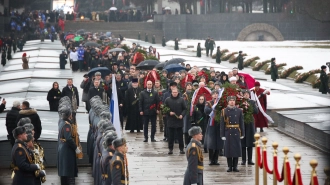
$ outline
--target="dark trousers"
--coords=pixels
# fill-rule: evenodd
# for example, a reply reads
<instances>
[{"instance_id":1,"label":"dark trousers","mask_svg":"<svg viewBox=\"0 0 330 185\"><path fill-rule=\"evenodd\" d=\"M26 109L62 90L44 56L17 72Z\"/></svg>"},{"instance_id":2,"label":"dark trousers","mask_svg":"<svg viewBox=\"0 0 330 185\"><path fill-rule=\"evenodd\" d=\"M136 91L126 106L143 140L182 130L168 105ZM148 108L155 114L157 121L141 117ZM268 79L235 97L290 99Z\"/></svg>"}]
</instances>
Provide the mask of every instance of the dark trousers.
<instances>
[{"instance_id":1,"label":"dark trousers","mask_svg":"<svg viewBox=\"0 0 330 185\"><path fill-rule=\"evenodd\" d=\"M190 143L191 137L191 135L190 137L188 133L184 133L185 144L186 146Z\"/></svg>"},{"instance_id":2,"label":"dark trousers","mask_svg":"<svg viewBox=\"0 0 330 185\"><path fill-rule=\"evenodd\" d=\"M206 56L209 56L209 48L206 48Z\"/></svg>"},{"instance_id":3,"label":"dark trousers","mask_svg":"<svg viewBox=\"0 0 330 185\"><path fill-rule=\"evenodd\" d=\"M163 117L164 129L164 138L168 138L168 132L167 121L167 117L165 117L167 116Z\"/></svg>"},{"instance_id":4,"label":"dark trousers","mask_svg":"<svg viewBox=\"0 0 330 185\"><path fill-rule=\"evenodd\" d=\"M123 108L121 107L119 107L119 114L121 126L122 130L123 128L123 123L124 117L123 116L124 112L123 114Z\"/></svg>"},{"instance_id":5,"label":"dark trousers","mask_svg":"<svg viewBox=\"0 0 330 185\"><path fill-rule=\"evenodd\" d=\"M219 152L219 150L208 149L209 155L209 160L210 162L214 162L214 163L218 162Z\"/></svg>"},{"instance_id":6,"label":"dark trousers","mask_svg":"<svg viewBox=\"0 0 330 185\"><path fill-rule=\"evenodd\" d=\"M156 121L157 115L147 115L143 116L143 121L144 129L143 127L144 135L145 139L148 139L148 125L150 119L151 125L151 139L154 139L155 134L156 130Z\"/></svg>"},{"instance_id":7,"label":"dark trousers","mask_svg":"<svg viewBox=\"0 0 330 185\"><path fill-rule=\"evenodd\" d=\"M214 48L210 48L210 56L212 57L213 52Z\"/></svg>"},{"instance_id":8,"label":"dark trousers","mask_svg":"<svg viewBox=\"0 0 330 185\"><path fill-rule=\"evenodd\" d=\"M252 156L253 148L251 147L242 147L242 161L245 162L246 162L246 152L248 156L248 162L252 162Z\"/></svg>"},{"instance_id":9,"label":"dark trousers","mask_svg":"<svg viewBox=\"0 0 330 185\"><path fill-rule=\"evenodd\" d=\"M236 158L227 158L227 163L228 167L237 167L238 163L238 157L234 157Z\"/></svg>"},{"instance_id":10,"label":"dark trousers","mask_svg":"<svg viewBox=\"0 0 330 185\"><path fill-rule=\"evenodd\" d=\"M82 60L78 60L79 65L79 69L81 73L83 69L83 65L84 61Z\"/></svg>"},{"instance_id":11,"label":"dark trousers","mask_svg":"<svg viewBox=\"0 0 330 185\"><path fill-rule=\"evenodd\" d=\"M61 176L60 180L61 178L61 185L75 185L75 177L71 177Z\"/></svg>"},{"instance_id":12,"label":"dark trousers","mask_svg":"<svg viewBox=\"0 0 330 185\"><path fill-rule=\"evenodd\" d=\"M10 141L12 148L15 142L15 139L12 134L8 135L7 134L7 139Z\"/></svg>"},{"instance_id":13,"label":"dark trousers","mask_svg":"<svg viewBox=\"0 0 330 185\"><path fill-rule=\"evenodd\" d=\"M178 139L179 143L179 149L182 150L183 150L184 146L183 141L183 134L182 127L178 127L180 128L168 128L169 133L168 134L168 144L169 150L173 150L175 136L175 134Z\"/></svg>"}]
</instances>

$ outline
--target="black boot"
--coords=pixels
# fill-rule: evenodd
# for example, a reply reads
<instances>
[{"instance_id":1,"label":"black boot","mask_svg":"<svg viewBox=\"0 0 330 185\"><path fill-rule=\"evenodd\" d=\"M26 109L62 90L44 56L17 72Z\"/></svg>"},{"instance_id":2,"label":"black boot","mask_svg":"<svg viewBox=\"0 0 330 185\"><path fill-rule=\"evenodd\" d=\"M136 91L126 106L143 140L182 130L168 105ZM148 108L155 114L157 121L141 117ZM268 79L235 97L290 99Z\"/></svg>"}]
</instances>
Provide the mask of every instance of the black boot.
<instances>
[{"instance_id":1,"label":"black boot","mask_svg":"<svg viewBox=\"0 0 330 185\"><path fill-rule=\"evenodd\" d=\"M222 148L219 152L219 156L224 156L224 153Z\"/></svg>"},{"instance_id":2,"label":"black boot","mask_svg":"<svg viewBox=\"0 0 330 185\"><path fill-rule=\"evenodd\" d=\"M227 158L227 163L228 167L227 172L232 172L233 163L233 159L232 161L233 158Z\"/></svg>"},{"instance_id":3,"label":"black boot","mask_svg":"<svg viewBox=\"0 0 330 185\"><path fill-rule=\"evenodd\" d=\"M219 150L214 150L213 159L214 165L221 165L218 163L219 151Z\"/></svg>"},{"instance_id":4,"label":"black boot","mask_svg":"<svg viewBox=\"0 0 330 185\"><path fill-rule=\"evenodd\" d=\"M213 149L209 149L209 165L214 165L213 156L213 152L214 154Z\"/></svg>"},{"instance_id":5,"label":"black boot","mask_svg":"<svg viewBox=\"0 0 330 185\"><path fill-rule=\"evenodd\" d=\"M204 148L204 153L208 153L208 149L206 148Z\"/></svg>"},{"instance_id":6,"label":"black boot","mask_svg":"<svg viewBox=\"0 0 330 185\"><path fill-rule=\"evenodd\" d=\"M247 149L248 157L248 165L253 165L256 163L252 162L252 156L253 148L252 147L248 147Z\"/></svg>"},{"instance_id":7,"label":"black boot","mask_svg":"<svg viewBox=\"0 0 330 185\"><path fill-rule=\"evenodd\" d=\"M264 132L263 128L260 128L260 132Z\"/></svg>"},{"instance_id":8,"label":"black boot","mask_svg":"<svg viewBox=\"0 0 330 185\"><path fill-rule=\"evenodd\" d=\"M242 160L241 165L245 165L246 163L246 147L242 147Z\"/></svg>"},{"instance_id":9,"label":"black boot","mask_svg":"<svg viewBox=\"0 0 330 185\"><path fill-rule=\"evenodd\" d=\"M235 172L239 172L239 170L237 168L238 162L238 158L236 157L234 158L233 159L233 171Z\"/></svg>"}]
</instances>

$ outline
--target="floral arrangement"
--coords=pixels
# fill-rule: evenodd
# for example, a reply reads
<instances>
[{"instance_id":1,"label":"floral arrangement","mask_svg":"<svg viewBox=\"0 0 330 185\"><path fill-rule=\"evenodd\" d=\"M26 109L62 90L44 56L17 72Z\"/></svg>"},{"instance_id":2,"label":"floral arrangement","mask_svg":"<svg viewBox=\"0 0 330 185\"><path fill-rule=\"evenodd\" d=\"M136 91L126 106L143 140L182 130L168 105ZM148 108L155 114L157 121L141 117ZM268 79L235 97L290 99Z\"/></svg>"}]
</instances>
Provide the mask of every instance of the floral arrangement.
<instances>
[{"instance_id":1,"label":"floral arrangement","mask_svg":"<svg viewBox=\"0 0 330 185\"><path fill-rule=\"evenodd\" d=\"M253 57L243 62L243 66L246 67L247 67L253 62L259 59L261 59L257 56L255 57Z\"/></svg>"},{"instance_id":2,"label":"floral arrangement","mask_svg":"<svg viewBox=\"0 0 330 185\"><path fill-rule=\"evenodd\" d=\"M154 56L149 55L145 57L145 60L155 60L159 61L159 59L158 58Z\"/></svg>"},{"instance_id":3,"label":"floral arrangement","mask_svg":"<svg viewBox=\"0 0 330 185\"><path fill-rule=\"evenodd\" d=\"M160 70L157 70L158 76L159 74L160 80L159 78L162 88L165 89L166 89L167 85L167 81L166 77L163 76Z\"/></svg>"},{"instance_id":4,"label":"floral arrangement","mask_svg":"<svg viewBox=\"0 0 330 185\"><path fill-rule=\"evenodd\" d=\"M315 88L319 88L321 83L320 79L316 80L316 81L312 83L312 87Z\"/></svg>"},{"instance_id":5,"label":"floral arrangement","mask_svg":"<svg viewBox=\"0 0 330 185\"><path fill-rule=\"evenodd\" d=\"M194 78L191 74L188 73L184 79L181 79L180 84L183 89L185 89L185 86L187 82L191 82L195 79Z\"/></svg>"},{"instance_id":6,"label":"floral arrangement","mask_svg":"<svg viewBox=\"0 0 330 185\"><path fill-rule=\"evenodd\" d=\"M232 55L234 56L230 57L229 62L230 63L234 63L238 62L238 56ZM242 56L247 56L247 54L245 53L243 53Z\"/></svg>"},{"instance_id":7,"label":"floral arrangement","mask_svg":"<svg viewBox=\"0 0 330 185\"><path fill-rule=\"evenodd\" d=\"M321 69L317 69L315 70L311 70L311 71L300 74L299 74L295 80L295 83L301 83L306 80L309 76L314 74L322 72L321 71Z\"/></svg>"},{"instance_id":8,"label":"floral arrangement","mask_svg":"<svg viewBox=\"0 0 330 185\"><path fill-rule=\"evenodd\" d=\"M191 105L192 97L194 93L193 89L192 92L188 94L189 93L184 93L183 96L182 96L185 101L187 101L186 106L187 104L187 110L189 111L191 109Z\"/></svg>"},{"instance_id":9,"label":"floral arrangement","mask_svg":"<svg viewBox=\"0 0 330 185\"><path fill-rule=\"evenodd\" d=\"M276 65L278 69L281 67L288 65L285 63L280 63L282 64L278 64ZM265 74L271 74L270 68L267 68L267 70L265 70Z\"/></svg>"},{"instance_id":10,"label":"floral arrangement","mask_svg":"<svg viewBox=\"0 0 330 185\"><path fill-rule=\"evenodd\" d=\"M240 103L239 107L243 109L244 121L245 124L249 124L252 123L254 118L253 117L253 107L251 106L250 105L247 99L242 99L241 103Z\"/></svg>"},{"instance_id":11,"label":"floral arrangement","mask_svg":"<svg viewBox=\"0 0 330 185\"><path fill-rule=\"evenodd\" d=\"M223 88L225 88L221 98L220 99L217 106L216 105L215 112L215 121L220 122L221 112L222 109L226 108L228 104L227 99L228 96L236 96L236 105L240 105L240 102L242 98L239 96L239 92L236 85L228 83L224 83L226 84L223 84Z\"/></svg>"},{"instance_id":12,"label":"floral arrangement","mask_svg":"<svg viewBox=\"0 0 330 185\"><path fill-rule=\"evenodd\" d=\"M221 54L223 55L228 52L230 51L227 49L222 49L224 50L220 50ZM215 59L216 58L216 54L213 54L212 57L212 59Z\"/></svg>"},{"instance_id":13,"label":"floral arrangement","mask_svg":"<svg viewBox=\"0 0 330 185\"><path fill-rule=\"evenodd\" d=\"M168 114L170 112L170 108L163 104L161 104L160 107L160 109L163 115Z\"/></svg>"},{"instance_id":14,"label":"floral arrangement","mask_svg":"<svg viewBox=\"0 0 330 185\"><path fill-rule=\"evenodd\" d=\"M205 77L206 84L210 78L211 79L210 71L206 70L200 70L202 71L198 72L198 81L200 81L200 77L203 76Z\"/></svg>"},{"instance_id":15,"label":"floral arrangement","mask_svg":"<svg viewBox=\"0 0 330 185\"><path fill-rule=\"evenodd\" d=\"M255 65L252 69L254 71L258 71L266 64L272 62L269 60L265 60L267 61L260 62Z\"/></svg>"},{"instance_id":16,"label":"floral arrangement","mask_svg":"<svg viewBox=\"0 0 330 185\"><path fill-rule=\"evenodd\" d=\"M137 51L131 59L132 61L130 62L134 65L137 65L143 61L145 60L145 55L142 53L138 52Z\"/></svg>"},{"instance_id":17,"label":"floral arrangement","mask_svg":"<svg viewBox=\"0 0 330 185\"><path fill-rule=\"evenodd\" d=\"M131 51L130 50L128 46L124 45L120 47L125 50L127 52Z\"/></svg>"},{"instance_id":18,"label":"floral arrangement","mask_svg":"<svg viewBox=\"0 0 330 185\"><path fill-rule=\"evenodd\" d=\"M287 78L292 72L303 69L303 67L301 66L294 66L285 70L281 73L280 78Z\"/></svg>"},{"instance_id":19,"label":"floral arrangement","mask_svg":"<svg viewBox=\"0 0 330 185\"><path fill-rule=\"evenodd\" d=\"M222 55L221 58L222 61L226 61L229 60L230 57L236 54L238 54L238 52L234 52L230 53L226 55Z\"/></svg>"}]
</instances>

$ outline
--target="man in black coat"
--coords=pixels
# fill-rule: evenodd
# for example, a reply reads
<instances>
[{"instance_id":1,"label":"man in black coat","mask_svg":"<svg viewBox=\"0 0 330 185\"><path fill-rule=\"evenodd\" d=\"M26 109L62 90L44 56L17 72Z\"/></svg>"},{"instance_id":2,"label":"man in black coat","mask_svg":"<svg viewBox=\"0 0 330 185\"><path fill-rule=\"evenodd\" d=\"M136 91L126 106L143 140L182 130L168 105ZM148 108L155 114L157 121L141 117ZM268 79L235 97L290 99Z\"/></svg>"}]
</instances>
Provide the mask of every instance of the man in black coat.
<instances>
[{"instance_id":1,"label":"man in black coat","mask_svg":"<svg viewBox=\"0 0 330 185\"><path fill-rule=\"evenodd\" d=\"M67 81L67 86L65 86L62 90L62 97L67 96L70 98L72 104L72 98L74 94L76 98L76 107L78 110L79 104L79 96L78 89L73 85L73 81L70 77ZM75 109L74 111L76 111Z\"/></svg>"},{"instance_id":2,"label":"man in black coat","mask_svg":"<svg viewBox=\"0 0 330 185\"><path fill-rule=\"evenodd\" d=\"M100 87L100 81L98 80L94 80L93 82L93 86L89 89L88 94L88 101L85 103L89 105L87 106L86 104L86 106L88 113L91 107L90 106L90 99L94 97L95 96L99 96L102 100L104 89Z\"/></svg>"},{"instance_id":3,"label":"man in black coat","mask_svg":"<svg viewBox=\"0 0 330 185\"><path fill-rule=\"evenodd\" d=\"M211 38L208 44L209 44L210 56L212 57L213 52L215 45L214 39L212 38Z\"/></svg>"},{"instance_id":4,"label":"man in black coat","mask_svg":"<svg viewBox=\"0 0 330 185\"><path fill-rule=\"evenodd\" d=\"M59 57L60 61L60 69L65 69L65 66L67 62L66 58L67 60L67 55L64 50L63 52L62 50L62 52Z\"/></svg>"},{"instance_id":5,"label":"man in black coat","mask_svg":"<svg viewBox=\"0 0 330 185\"><path fill-rule=\"evenodd\" d=\"M216 58L216 63L220 64L221 62L221 56L222 54L220 50L220 46L217 47Z\"/></svg>"},{"instance_id":6,"label":"man in black coat","mask_svg":"<svg viewBox=\"0 0 330 185\"><path fill-rule=\"evenodd\" d=\"M18 123L21 118L25 118L26 117L30 118L32 125L33 123L35 133L34 134L34 139L37 140L39 139L42 131L41 121L39 115L38 115L36 110L31 108L30 109L30 105L28 101L23 101L22 104L22 110L19 111L19 114L16 120L16 124Z\"/></svg>"},{"instance_id":7,"label":"man in black coat","mask_svg":"<svg viewBox=\"0 0 330 185\"><path fill-rule=\"evenodd\" d=\"M139 102L139 107L140 115L143 116L144 130L144 134L145 140L142 142L148 142L148 127L149 119L151 122L151 142L156 142L155 138L154 138L156 130L156 122L157 114L160 112L156 109L158 108L159 100L158 92L155 92L152 88L152 81L147 81L147 89L146 89L140 93Z\"/></svg>"},{"instance_id":8,"label":"man in black coat","mask_svg":"<svg viewBox=\"0 0 330 185\"><path fill-rule=\"evenodd\" d=\"M11 152L12 163L14 166L14 170L15 174L13 180L13 185L35 185L35 171L41 168L38 164L34 164L33 160L31 156L32 155L31 150L27 149L25 142L27 140L27 136L26 132L25 127L20 126L13 130L13 136L16 140ZM44 171L40 172L44 174Z\"/></svg>"},{"instance_id":9,"label":"man in black coat","mask_svg":"<svg viewBox=\"0 0 330 185\"><path fill-rule=\"evenodd\" d=\"M208 37L205 41L204 45L206 50L206 56L209 56L209 45L210 37Z\"/></svg>"},{"instance_id":10,"label":"man in black coat","mask_svg":"<svg viewBox=\"0 0 330 185\"><path fill-rule=\"evenodd\" d=\"M3 112L6 107L6 103L5 99L3 99L1 104L0 107L0 113Z\"/></svg>"},{"instance_id":11,"label":"man in black coat","mask_svg":"<svg viewBox=\"0 0 330 185\"><path fill-rule=\"evenodd\" d=\"M168 154L173 154L174 136L175 132L177 135L179 142L180 155L185 153L183 150L184 146L183 141L183 129L182 131L183 123L183 117L185 116L187 107L183 98L179 97L179 93L177 88L173 88L172 91L171 97L167 98L164 103L166 107L167 107L171 110L167 113L168 120L167 118L167 126L169 131L168 138L168 144L169 150Z\"/></svg>"},{"instance_id":12,"label":"man in black coat","mask_svg":"<svg viewBox=\"0 0 330 185\"><path fill-rule=\"evenodd\" d=\"M20 102L18 101L14 101L13 104L13 106L11 110L7 112L6 119L6 126L8 134L7 136L8 140L10 140L11 145L13 146L15 142L12 131L16 128L17 125L16 120L19 115L20 107Z\"/></svg>"}]
</instances>

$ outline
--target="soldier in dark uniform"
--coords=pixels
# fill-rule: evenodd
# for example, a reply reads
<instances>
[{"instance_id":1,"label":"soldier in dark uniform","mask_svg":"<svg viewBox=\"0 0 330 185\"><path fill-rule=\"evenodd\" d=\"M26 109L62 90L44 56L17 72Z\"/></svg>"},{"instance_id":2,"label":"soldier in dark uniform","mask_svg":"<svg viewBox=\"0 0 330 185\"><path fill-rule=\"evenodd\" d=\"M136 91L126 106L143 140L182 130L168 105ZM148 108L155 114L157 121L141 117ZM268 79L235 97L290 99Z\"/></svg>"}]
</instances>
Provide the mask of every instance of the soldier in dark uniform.
<instances>
[{"instance_id":1,"label":"soldier in dark uniform","mask_svg":"<svg viewBox=\"0 0 330 185\"><path fill-rule=\"evenodd\" d=\"M240 172L237 168L238 161L238 157L241 157L241 143L240 139L243 139L245 134L243 116L243 111L235 106L236 96L228 96L227 99L228 104L227 108L223 109L222 109L221 113L220 128L220 135L221 139L225 141L224 150L224 156L228 158L227 159L228 168L227 172Z\"/></svg>"},{"instance_id":2,"label":"soldier in dark uniform","mask_svg":"<svg viewBox=\"0 0 330 185\"><path fill-rule=\"evenodd\" d=\"M242 51L239 51L238 60L238 68L239 70L243 70L244 69L243 60L244 62L244 57L242 55Z\"/></svg>"},{"instance_id":3,"label":"soldier in dark uniform","mask_svg":"<svg viewBox=\"0 0 330 185\"><path fill-rule=\"evenodd\" d=\"M148 38L148 34L146 32L145 34L145 42L149 42Z\"/></svg>"},{"instance_id":4,"label":"soldier in dark uniform","mask_svg":"<svg viewBox=\"0 0 330 185\"><path fill-rule=\"evenodd\" d=\"M156 44L155 39L155 35L153 35L152 38L152 44Z\"/></svg>"},{"instance_id":5,"label":"soldier in dark uniform","mask_svg":"<svg viewBox=\"0 0 330 185\"><path fill-rule=\"evenodd\" d=\"M163 36L162 41L162 46L165 47L166 45L166 41L165 36Z\"/></svg>"},{"instance_id":6,"label":"soldier in dark uniform","mask_svg":"<svg viewBox=\"0 0 330 185\"><path fill-rule=\"evenodd\" d=\"M178 38L175 38L175 44L174 48L175 50L179 50L179 43L177 42L179 42Z\"/></svg>"},{"instance_id":7,"label":"soldier in dark uniform","mask_svg":"<svg viewBox=\"0 0 330 185\"><path fill-rule=\"evenodd\" d=\"M110 169L110 161L112 158L115 152L115 150L112 144L112 143L117 137L117 135L115 131L108 131L104 134L103 139L104 137L103 147L104 149L102 153L101 160L101 167L102 179L101 184L104 185L111 185L112 183L112 181Z\"/></svg>"},{"instance_id":8,"label":"soldier in dark uniform","mask_svg":"<svg viewBox=\"0 0 330 185\"><path fill-rule=\"evenodd\" d=\"M205 41L204 45L206 50L206 55L208 58L209 54L209 45L210 37L208 37Z\"/></svg>"},{"instance_id":9,"label":"soldier in dark uniform","mask_svg":"<svg viewBox=\"0 0 330 185\"><path fill-rule=\"evenodd\" d=\"M72 128L71 124L72 114L71 107L66 106L62 106L59 110L61 118L59 122L58 137L58 145L57 162L58 174L61 178L61 185L74 185L75 183L75 179L78 175L78 171L76 159L76 154L78 154L82 152L80 150L77 146L72 137Z\"/></svg>"},{"instance_id":10,"label":"soldier in dark uniform","mask_svg":"<svg viewBox=\"0 0 330 185\"><path fill-rule=\"evenodd\" d=\"M24 141L28 140L27 139L27 136L25 127L19 126L13 130L13 136L15 139L15 143L12 149L11 155L13 160L12 163L14 167L13 172L14 173L15 173L13 180L13 185L34 185L35 183L35 171L40 169L40 166L37 164L33 164L33 159L31 151L28 149Z\"/></svg>"},{"instance_id":11,"label":"soldier in dark uniform","mask_svg":"<svg viewBox=\"0 0 330 185\"><path fill-rule=\"evenodd\" d=\"M253 111L251 115L245 114L244 117L245 137L241 140L242 150L242 161L241 165L245 165L246 163L246 152L247 150L248 160L248 165L254 165L254 163L252 161L252 155L255 139L254 140L255 129L254 122L254 118L252 114L257 114L259 112L255 101L250 99L250 91L245 89L242 89L243 97L248 101L249 105L253 110ZM251 120L252 121L247 121L247 120ZM246 117L249 116L250 118Z\"/></svg>"},{"instance_id":12,"label":"soldier in dark uniform","mask_svg":"<svg viewBox=\"0 0 330 185\"><path fill-rule=\"evenodd\" d=\"M203 163L203 159L202 146L201 141L203 137L201 128L197 126L193 127L189 129L189 134L192 138L190 142L187 147L186 153L188 164L186 172L185 172L183 185L190 185L192 184L203 185L203 170L204 168Z\"/></svg>"},{"instance_id":13,"label":"soldier in dark uniform","mask_svg":"<svg viewBox=\"0 0 330 185\"><path fill-rule=\"evenodd\" d=\"M112 143L112 144L115 149L115 153L110 162L110 169L112 181L112 185L124 185L129 184L129 176L127 163L126 154L128 150L127 146L126 145L126 139L124 138L116 138Z\"/></svg>"},{"instance_id":14,"label":"soldier in dark uniform","mask_svg":"<svg viewBox=\"0 0 330 185\"><path fill-rule=\"evenodd\" d=\"M217 47L216 58L216 63L220 64L221 62L221 56L222 54L220 50L220 46Z\"/></svg>"},{"instance_id":15,"label":"soldier in dark uniform","mask_svg":"<svg viewBox=\"0 0 330 185\"><path fill-rule=\"evenodd\" d=\"M197 48L197 57L201 57L201 49L202 51L200 44L201 43L198 43Z\"/></svg>"}]
</instances>

